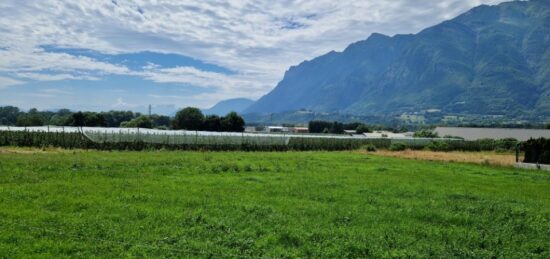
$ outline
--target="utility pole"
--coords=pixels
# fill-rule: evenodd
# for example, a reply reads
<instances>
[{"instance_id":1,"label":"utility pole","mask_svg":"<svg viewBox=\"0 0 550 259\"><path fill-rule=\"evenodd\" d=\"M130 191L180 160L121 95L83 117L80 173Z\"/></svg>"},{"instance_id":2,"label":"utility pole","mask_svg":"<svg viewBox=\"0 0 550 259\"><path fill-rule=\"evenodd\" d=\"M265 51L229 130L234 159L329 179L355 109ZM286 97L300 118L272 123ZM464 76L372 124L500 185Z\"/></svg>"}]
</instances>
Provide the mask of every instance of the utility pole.
<instances>
[{"instance_id":1,"label":"utility pole","mask_svg":"<svg viewBox=\"0 0 550 259\"><path fill-rule=\"evenodd\" d=\"M151 118L151 112L152 108L151 104L149 104L148 109L149 118Z\"/></svg>"}]
</instances>

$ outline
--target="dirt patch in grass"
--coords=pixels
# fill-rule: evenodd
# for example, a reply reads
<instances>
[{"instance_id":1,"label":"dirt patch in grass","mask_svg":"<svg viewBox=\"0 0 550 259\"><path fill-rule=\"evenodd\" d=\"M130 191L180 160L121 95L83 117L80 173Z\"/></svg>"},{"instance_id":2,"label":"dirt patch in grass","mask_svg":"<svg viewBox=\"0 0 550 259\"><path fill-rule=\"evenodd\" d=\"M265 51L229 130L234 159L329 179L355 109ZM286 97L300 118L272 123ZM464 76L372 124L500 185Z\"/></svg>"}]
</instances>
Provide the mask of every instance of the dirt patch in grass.
<instances>
[{"instance_id":1,"label":"dirt patch in grass","mask_svg":"<svg viewBox=\"0 0 550 259\"><path fill-rule=\"evenodd\" d=\"M420 150L391 151L387 150L380 150L376 152L370 152L369 154L385 156L420 160L435 161L443 161L452 162L471 163L504 166L511 166L515 165L515 154L507 153L485 152L440 152Z\"/></svg>"},{"instance_id":2,"label":"dirt patch in grass","mask_svg":"<svg viewBox=\"0 0 550 259\"><path fill-rule=\"evenodd\" d=\"M30 154L51 153L65 153L69 152L82 151L80 150L71 150L59 148L50 147L46 148L22 147L0 147L0 154Z\"/></svg>"}]
</instances>

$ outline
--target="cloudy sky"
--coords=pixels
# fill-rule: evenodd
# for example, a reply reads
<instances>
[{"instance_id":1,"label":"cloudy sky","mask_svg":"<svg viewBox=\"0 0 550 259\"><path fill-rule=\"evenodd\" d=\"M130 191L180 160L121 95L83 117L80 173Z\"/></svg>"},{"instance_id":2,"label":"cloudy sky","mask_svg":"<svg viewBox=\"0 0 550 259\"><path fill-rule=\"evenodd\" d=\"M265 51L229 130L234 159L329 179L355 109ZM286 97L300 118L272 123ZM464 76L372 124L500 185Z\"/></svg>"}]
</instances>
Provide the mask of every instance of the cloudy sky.
<instances>
[{"instance_id":1,"label":"cloudy sky","mask_svg":"<svg viewBox=\"0 0 550 259\"><path fill-rule=\"evenodd\" d=\"M26 109L33 107L44 109L66 108L90 110L127 109L139 110L151 103L160 111L186 106L208 107L220 100L237 97L258 98L272 89L283 76L288 67L332 50L341 51L350 43L367 38L373 31L390 35L416 32L450 18L481 4L496 4L503 0L280 0L276 1L256 0L138 0L134 1L114 0L1 0L0 8L0 105L13 105Z\"/></svg>"}]
</instances>

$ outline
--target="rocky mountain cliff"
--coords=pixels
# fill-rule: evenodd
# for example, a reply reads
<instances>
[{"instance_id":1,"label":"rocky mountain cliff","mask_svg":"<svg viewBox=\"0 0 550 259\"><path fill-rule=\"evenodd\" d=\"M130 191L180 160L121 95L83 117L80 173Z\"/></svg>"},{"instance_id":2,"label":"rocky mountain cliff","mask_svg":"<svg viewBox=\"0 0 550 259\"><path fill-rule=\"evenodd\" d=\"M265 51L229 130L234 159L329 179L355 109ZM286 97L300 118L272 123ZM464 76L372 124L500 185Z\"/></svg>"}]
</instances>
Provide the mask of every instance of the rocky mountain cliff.
<instances>
[{"instance_id":1,"label":"rocky mountain cliff","mask_svg":"<svg viewBox=\"0 0 550 259\"><path fill-rule=\"evenodd\" d=\"M550 116L550 1L544 0L505 2L495 6L479 6L455 18L424 30L415 35L398 35L391 37L380 34L372 34L368 39L351 44L342 52L332 52L290 68L285 74L283 80L270 92L243 112L265 114L305 109L318 112L339 112L351 114L397 114L432 109L437 109L450 113L503 115L537 114Z\"/></svg>"}]
</instances>

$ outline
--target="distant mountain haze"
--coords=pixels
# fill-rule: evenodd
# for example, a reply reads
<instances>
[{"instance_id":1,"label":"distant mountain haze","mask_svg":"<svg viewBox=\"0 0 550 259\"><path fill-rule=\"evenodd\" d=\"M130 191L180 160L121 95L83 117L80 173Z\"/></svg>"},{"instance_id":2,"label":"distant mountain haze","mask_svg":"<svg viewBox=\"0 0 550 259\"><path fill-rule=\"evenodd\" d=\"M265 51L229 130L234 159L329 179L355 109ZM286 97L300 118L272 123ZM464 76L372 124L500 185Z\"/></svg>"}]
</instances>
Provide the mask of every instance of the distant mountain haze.
<instances>
[{"instance_id":1,"label":"distant mountain haze","mask_svg":"<svg viewBox=\"0 0 550 259\"><path fill-rule=\"evenodd\" d=\"M204 109L203 112L204 113L208 115L212 114L216 115L223 116L230 112L234 111L235 112L240 113L246 109L251 105L255 102L254 101L249 99L243 98L236 98L234 99L230 99L222 101L219 102L212 107L208 109Z\"/></svg>"},{"instance_id":2,"label":"distant mountain haze","mask_svg":"<svg viewBox=\"0 0 550 259\"><path fill-rule=\"evenodd\" d=\"M502 3L495 6L479 6L453 19L423 30L417 34L389 36L374 33L366 40L351 44L342 52L332 52L292 67L286 72L283 79L273 90L246 109L245 113L267 114L304 109L319 112L339 112L353 114L396 114L433 109L438 109L450 113L504 115L536 114L550 117L550 0L533 0Z\"/></svg>"}]
</instances>

